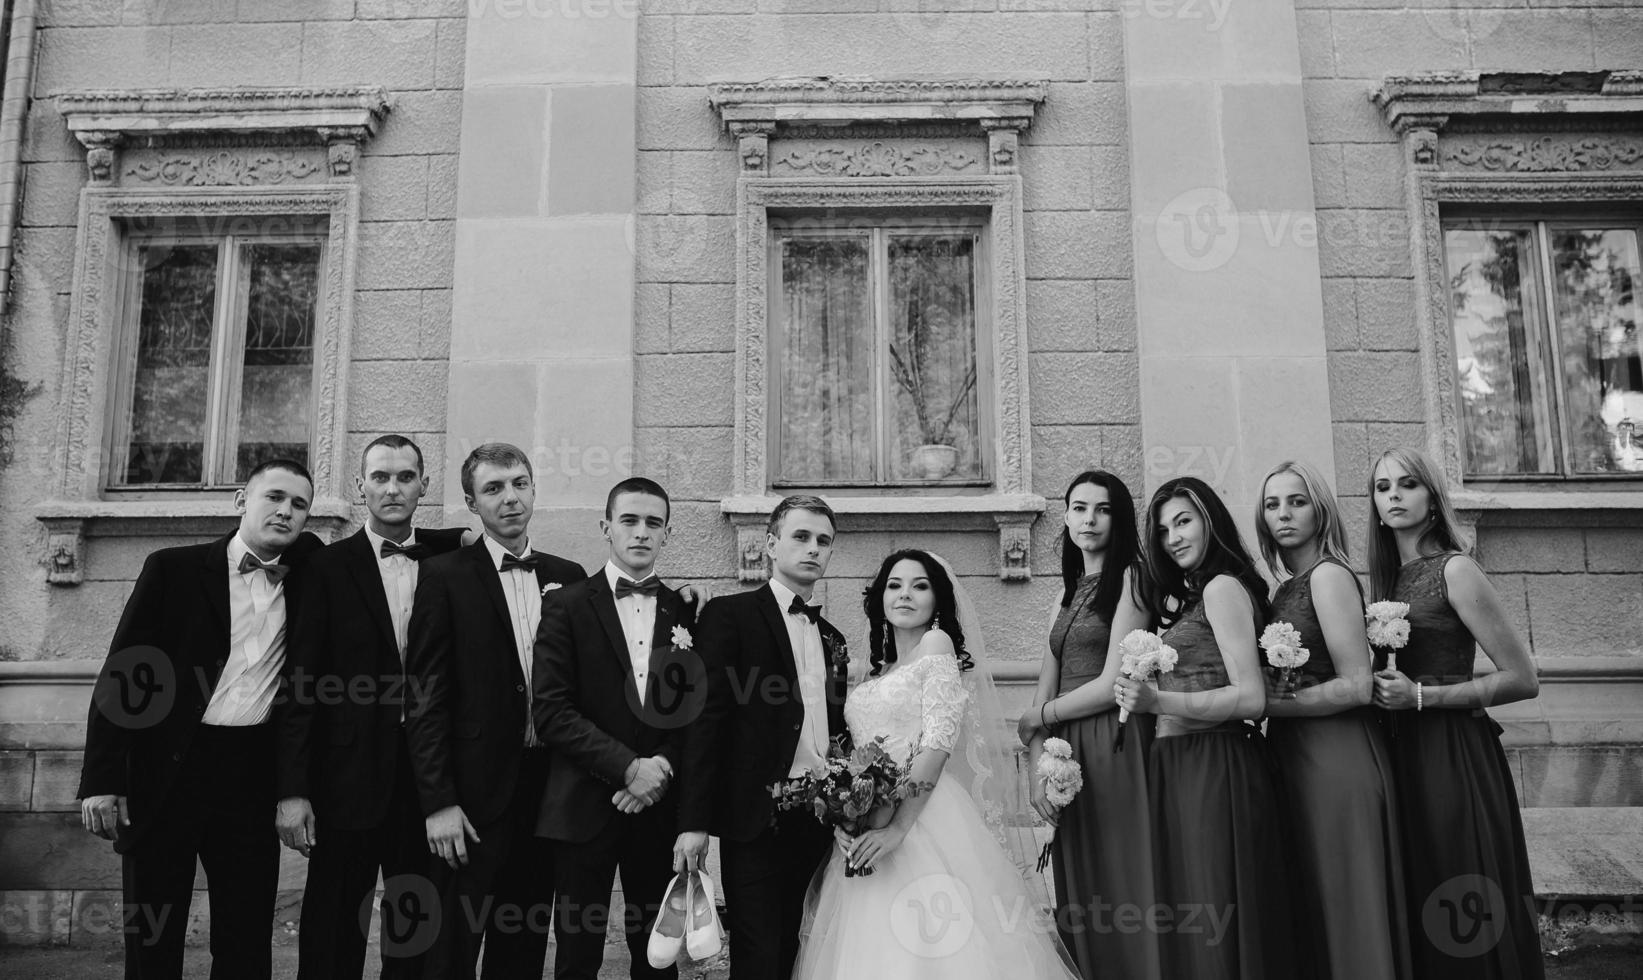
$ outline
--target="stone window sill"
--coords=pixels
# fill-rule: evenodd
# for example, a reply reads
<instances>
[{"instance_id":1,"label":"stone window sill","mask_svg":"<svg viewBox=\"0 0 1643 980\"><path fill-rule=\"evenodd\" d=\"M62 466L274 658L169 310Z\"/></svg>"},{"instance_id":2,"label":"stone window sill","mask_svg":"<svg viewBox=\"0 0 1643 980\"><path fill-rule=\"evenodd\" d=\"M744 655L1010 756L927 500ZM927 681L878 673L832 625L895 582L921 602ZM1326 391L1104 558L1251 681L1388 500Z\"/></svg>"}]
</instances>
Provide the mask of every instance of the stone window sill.
<instances>
[{"instance_id":1,"label":"stone window sill","mask_svg":"<svg viewBox=\"0 0 1643 980\"><path fill-rule=\"evenodd\" d=\"M899 495L826 495L827 500L847 530L870 530L905 528L912 524L931 530L996 530L999 537L999 578L1008 581L1025 581L1031 578L1031 527L1048 506L1043 496L1025 493L994 493L974 495L929 496ZM782 498L770 495L737 495L721 499L720 507L737 531L738 580L746 584L766 581L770 575L765 554L765 530L769 515Z\"/></svg>"}]
</instances>

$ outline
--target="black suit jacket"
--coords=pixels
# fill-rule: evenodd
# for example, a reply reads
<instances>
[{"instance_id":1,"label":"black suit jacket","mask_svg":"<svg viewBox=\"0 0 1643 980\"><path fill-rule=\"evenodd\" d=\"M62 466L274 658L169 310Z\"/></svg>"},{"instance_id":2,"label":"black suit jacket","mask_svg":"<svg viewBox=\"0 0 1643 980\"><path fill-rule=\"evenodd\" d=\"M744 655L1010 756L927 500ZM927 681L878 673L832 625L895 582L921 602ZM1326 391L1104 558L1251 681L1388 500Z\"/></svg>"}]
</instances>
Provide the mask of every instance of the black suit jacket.
<instances>
[{"instance_id":1,"label":"black suit jacket","mask_svg":"<svg viewBox=\"0 0 1643 980\"><path fill-rule=\"evenodd\" d=\"M86 745L78 798L114 794L128 797L131 826L121 831L114 849L125 854L141 839L162 811L228 658L231 630L227 552L232 534L208 543L159 550L149 555L124 609L94 691L87 722ZM304 563L324 542L304 531L280 557L293 570L283 579L288 648L291 622L300 609ZM274 783L271 757L266 780L272 807Z\"/></svg>"},{"instance_id":2,"label":"black suit jacket","mask_svg":"<svg viewBox=\"0 0 1643 980\"><path fill-rule=\"evenodd\" d=\"M797 746L804 715L802 696L797 684L797 668L782 609L768 585L751 591L714 599L704 608L697 633L709 680L707 701L700 721L686 731L684 768L680 776L679 826L684 830L706 830L733 841L749 841L770 825L774 814L770 785L786 778ZM841 633L823 618L819 624L827 664L826 702L830 737L847 737L843 711L848 663L841 663L845 642Z\"/></svg>"},{"instance_id":3,"label":"black suit jacket","mask_svg":"<svg viewBox=\"0 0 1643 980\"><path fill-rule=\"evenodd\" d=\"M344 830L364 830L380 824L385 816L399 759L401 712L409 706L406 682L377 558L364 528L348 538L324 548L311 558L304 575L302 607L288 634L285 695L277 711L277 797L304 797L310 799L318 819ZM433 557L460 547L463 528L440 530L417 529L417 540Z\"/></svg>"},{"instance_id":4,"label":"black suit jacket","mask_svg":"<svg viewBox=\"0 0 1643 980\"><path fill-rule=\"evenodd\" d=\"M675 647L674 627L694 632L694 613L672 588L662 587L656 598L656 617L651 639L645 701L641 704L626 640L607 575L603 568L582 582L548 594L535 646L533 712L539 738L554 752L536 831L541 836L577 843L593 839L617 812L610 798L625 782L626 769L636 758L662 755L679 775L681 729L698 715L706 693L699 658L692 647ZM672 787L655 806L674 810Z\"/></svg>"},{"instance_id":5,"label":"black suit jacket","mask_svg":"<svg viewBox=\"0 0 1643 980\"><path fill-rule=\"evenodd\" d=\"M505 811L514 792L527 723L527 690L500 577L483 540L422 563L410 627L407 664L412 705L407 721L407 732L423 813L428 815L453 805L461 805L467 818L476 825L493 821ZM542 562L536 574L540 586L571 584L587 576L578 564L540 551Z\"/></svg>"}]
</instances>

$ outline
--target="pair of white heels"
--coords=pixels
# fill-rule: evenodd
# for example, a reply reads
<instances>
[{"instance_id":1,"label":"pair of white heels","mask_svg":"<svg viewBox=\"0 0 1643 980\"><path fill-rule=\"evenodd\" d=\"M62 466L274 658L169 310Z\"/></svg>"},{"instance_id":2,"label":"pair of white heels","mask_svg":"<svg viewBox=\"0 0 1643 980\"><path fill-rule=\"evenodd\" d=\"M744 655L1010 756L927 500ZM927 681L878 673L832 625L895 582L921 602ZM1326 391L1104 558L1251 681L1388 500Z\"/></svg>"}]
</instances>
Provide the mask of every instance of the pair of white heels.
<instances>
[{"instance_id":1,"label":"pair of white heels","mask_svg":"<svg viewBox=\"0 0 1643 980\"><path fill-rule=\"evenodd\" d=\"M653 968L662 969L675 963L682 947L694 961L706 960L718 954L723 946L723 931L716 911L712 879L701 871L690 871L674 876L666 889L663 902L647 943L647 959Z\"/></svg>"}]
</instances>

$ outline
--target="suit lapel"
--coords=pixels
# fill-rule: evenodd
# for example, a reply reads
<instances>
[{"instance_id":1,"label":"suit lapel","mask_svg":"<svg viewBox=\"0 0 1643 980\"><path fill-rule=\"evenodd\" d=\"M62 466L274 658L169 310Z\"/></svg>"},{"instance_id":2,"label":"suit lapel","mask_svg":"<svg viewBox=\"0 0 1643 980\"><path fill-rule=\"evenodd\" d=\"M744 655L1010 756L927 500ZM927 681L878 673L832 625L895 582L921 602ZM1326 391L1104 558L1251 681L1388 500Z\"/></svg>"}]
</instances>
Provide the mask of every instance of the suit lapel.
<instances>
[{"instance_id":1,"label":"suit lapel","mask_svg":"<svg viewBox=\"0 0 1643 980\"><path fill-rule=\"evenodd\" d=\"M632 664L625 635L605 571L602 567L593 577L588 593L588 600L607 638L610 653L627 676L629 685L635 687L632 675Z\"/></svg>"},{"instance_id":2,"label":"suit lapel","mask_svg":"<svg viewBox=\"0 0 1643 980\"><path fill-rule=\"evenodd\" d=\"M372 553L370 540L363 528L346 542L345 547L348 567L365 602L365 606L387 644L397 652L397 641L376 555Z\"/></svg>"},{"instance_id":3,"label":"suit lapel","mask_svg":"<svg viewBox=\"0 0 1643 980\"><path fill-rule=\"evenodd\" d=\"M490 600L495 615L504 635L509 638L509 646L516 648L518 644L514 638L514 629L505 594L500 583L500 577L483 537L469 547L469 554L474 566L474 574L481 589ZM515 661L517 661L517 650L515 650Z\"/></svg>"},{"instance_id":4,"label":"suit lapel","mask_svg":"<svg viewBox=\"0 0 1643 980\"><path fill-rule=\"evenodd\" d=\"M205 550L201 580L206 602L221 629L224 648L232 637L232 624L229 605L229 571L227 567L228 546L234 535L230 535L213 542Z\"/></svg>"},{"instance_id":5,"label":"suit lapel","mask_svg":"<svg viewBox=\"0 0 1643 980\"><path fill-rule=\"evenodd\" d=\"M769 629L774 636L782 667L787 677L796 681L798 673L795 654L785 621L785 613L781 610L774 594L767 584L761 588L758 604Z\"/></svg>"}]
</instances>

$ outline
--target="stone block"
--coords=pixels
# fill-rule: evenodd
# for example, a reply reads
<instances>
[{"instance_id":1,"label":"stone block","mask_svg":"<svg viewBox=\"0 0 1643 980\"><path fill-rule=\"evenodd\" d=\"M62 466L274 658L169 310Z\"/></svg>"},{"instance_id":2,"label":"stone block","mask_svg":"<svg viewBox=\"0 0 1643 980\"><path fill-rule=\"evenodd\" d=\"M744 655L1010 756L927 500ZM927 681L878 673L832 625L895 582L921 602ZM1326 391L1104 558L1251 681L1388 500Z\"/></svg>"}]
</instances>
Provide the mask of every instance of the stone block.
<instances>
[{"instance_id":1,"label":"stone block","mask_svg":"<svg viewBox=\"0 0 1643 980\"><path fill-rule=\"evenodd\" d=\"M24 181L21 222L24 226L35 227L51 226L72 227L77 225L80 194L86 180L85 170L82 162L52 162L29 164L24 167Z\"/></svg>"},{"instance_id":2,"label":"stone block","mask_svg":"<svg viewBox=\"0 0 1643 980\"><path fill-rule=\"evenodd\" d=\"M381 289L421 289L451 286L454 258L454 221L408 222L362 222L359 227L359 243L356 285L360 290Z\"/></svg>"},{"instance_id":3,"label":"stone block","mask_svg":"<svg viewBox=\"0 0 1643 980\"><path fill-rule=\"evenodd\" d=\"M1127 147L1112 145L1095 145L1090 147L1091 158L1092 208L1113 211L1127 210L1130 206L1129 152Z\"/></svg>"},{"instance_id":4,"label":"stone block","mask_svg":"<svg viewBox=\"0 0 1643 980\"><path fill-rule=\"evenodd\" d=\"M305 23L302 29L301 81L307 85L376 84L397 92L431 89L434 85L437 20L353 21L342 23Z\"/></svg>"},{"instance_id":5,"label":"stone block","mask_svg":"<svg viewBox=\"0 0 1643 980\"><path fill-rule=\"evenodd\" d=\"M558 86L553 89L550 112L547 188L548 213L553 216L588 214L627 214L633 212L635 199L635 87L630 83Z\"/></svg>"},{"instance_id":6,"label":"stone block","mask_svg":"<svg viewBox=\"0 0 1643 980\"><path fill-rule=\"evenodd\" d=\"M670 154L671 212L677 214L734 214L736 210L736 190L738 175L738 162L734 152L716 151L678 151ZM631 146L627 152L632 155Z\"/></svg>"},{"instance_id":7,"label":"stone block","mask_svg":"<svg viewBox=\"0 0 1643 980\"><path fill-rule=\"evenodd\" d=\"M1081 352L1100 349L1098 330L1099 311L1096 282L1092 280L1028 280L1026 294L1029 349L1034 352L1069 351Z\"/></svg>"},{"instance_id":8,"label":"stone block","mask_svg":"<svg viewBox=\"0 0 1643 980\"><path fill-rule=\"evenodd\" d=\"M1411 422L1421 421L1425 415L1419 360L1415 354L1352 352L1341 351L1329 354L1329 378L1331 398L1331 416L1336 421L1388 421Z\"/></svg>"},{"instance_id":9,"label":"stone block","mask_svg":"<svg viewBox=\"0 0 1643 980\"><path fill-rule=\"evenodd\" d=\"M1140 495L1144 485L1144 472L1143 425L1138 423L1101 426L1101 465L1124 479L1140 504Z\"/></svg>"},{"instance_id":10,"label":"stone block","mask_svg":"<svg viewBox=\"0 0 1643 980\"><path fill-rule=\"evenodd\" d=\"M1306 78L1326 78L1335 75L1335 58L1333 46L1333 37L1328 10L1298 10L1296 12L1296 34L1299 45L1301 74Z\"/></svg>"},{"instance_id":11,"label":"stone block","mask_svg":"<svg viewBox=\"0 0 1643 980\"><path fill-rule=\"evenodd\" d=\"M1425 12L1417 7L1404 10L1336 11L1331 14L1338 73L1343 78L1378 80L1388 74L1464 68L1469 65L1466 37L1441 29L1442 21L1426 17Z\"/></svg>"},{"instance_id":12,"label":"stone block","mask_svg":"<svg viewBox=\"0 0 1643 980\"><path fill-rule=\"evenodd\" d=\"M1643 529L1631 528L1590 528L1585 531L1586 565L1588 571L1601 573L1614 572L1643 572Z\"/></svg>"},{"instance_id":13,"label":"stone block","mask_svg":"<svg viewBox=\"0 0 1643 980\"><path fill-rule=\"evenodd\" d=\"M1531 636L1531 624L1528 610L1527 587L1527 576L1518 574L1490 574L1489 580L1504 608L1508 624L1514 635L1527 645Z\"/></svg>"},{"instance_id":14,"label":"stone block","mask_svg":"<svg viewBox=\"0 0 1643 980\"><path fill-rule=\"evenodd\" d=\"M1611 656L1643 654L1643 575L1601 574L1576 574L1572 575L1537 575L1528 577L1529 610L1534 632L1534 646L1536 655Z\"/></svg>"},{"instance_id":15,"label":"stone block","mask_svg":"<svg viewBox=\"0 0 1643 980\"><path fill-rule=\"evenodd\" d=\"M675 28L673 18L664 16L649 16L653 11L646 11L647 16L641 18L638 29L637 81L640 86L669 86L674 80L673 62L675 42Z\"/></svg>"},{"instance_id":16,"label":"stone block","mask_svg":"<svg viewBox=\"0 0 1643 980\"><path fill-rule=\"evenodd\" d=\"M1229 472L1249 488L1251 505L1260 489L1260 482L1267 470L1282 459L1299 458L1311 462L1325 473L1333 471L1333 438L1330 426L1327 359L1321 355L1312 357L1273 356L1240 358L1235 364L1239 414L1244 421L1241 436L1241 451ZM1275 425L1266 420L1284 420Z\"/></svg>"},{"instance_id":17,"label":"stone block","mask_svg":"<svg viewBox=\"0 0 1643 980\"><path fill-rule=\"evenodd\" d=\"M91 946L106 943L113 945L123 943L122 893L117 890L77 890L72 893L72 919L68 944L78 946Z\"/></svg>"},{"instance_id":18,"label":"stone block","mask_svg":"<svg viewBox=\"0 0 1643 980\"><path fill-rule=\"evenodd\" d=\"M206 533L195 536L181 534L162 537L121 535L115 536L93 535L86 539L86 575L88 580L123 583L127 588L137 578L149 554L163 547L204 542L216 536Z\"/></svg>"},{"instance_id":19,"label":"stone block","mask_svg":"<svg viewBox=\"0 0 1643 980\"><path fill-rule=\"evenodd\" d=\"M1404 187L1405 166L1402 144L1395 142L1346 144L1341 146L1348 203L1351 207L1388 209L1402 208L1406 199Z\"/></svg>"},{"instance_id":20,"label":"stone block","mask_svg":"<svg viewBox=\"0 0 1643 980\"><path fill-rule=\"evenodd\" d=\"M1332 424L1335 465L1333 479L1337 495L1344 493L1351 494L1359 493L1367 486L1369 477L1369 449L1367 426L1361 423L1348 423L1338 422ZM1356 538L1361 528L1353 527L1348 529L1349 542Z\"/></svg>"},{"instance_id":21,"label":"stone block","mask_svg":"<svg viewBox=\"0 0 1643 980\"><path fill-rule=\"evenodd\" d=\"M34 751L0 751L0 811L26 811L30 809L33 792L34 770Z\"/></svg>"},{"instance_id":22,"label":"stone block","mask_svg":"<svg viewBox=\"0 0 1643 980\"><path fill-rule=\"evenodd\" d=\"M568 83L572 84L635 83L637 59L637 4L626 0L601 10L606 16L595 17L587 5L538 3L509 8L499 6L484 11L474 7L468 22L469 51L475 55L469 62L468 84Z\"/></svg>"},{"instance_id":23,"label":"stone block","mask_svg":"<svg viewBox=\"0 0 1643 980\"><path fill-rule=\"evenodd\" d=\"M1122 18L1120 13L1110 12L1110 5L1105 3L1087 4L1084 8L1092 11L1087 18L1089 57L1089 79L1101 81L1122 82L1125 77L1126 67Z\"/></svg>"},{"instance_id":24,"label":"stone block","mask_svg":"<svg viewBox=\"0 0 1643 980\"><path fill-rule=\"evenodd\" d=\"M683 501L675 504L666 561L668 577L708 579L715 594L737 591L735 576L738 565L735 532L715 501L706 502Z\"/></svg>"},{"instance_id":25,"label":"stone block","mask_svg":"<svg viewBox=\"0 0 1643 980\"><path fill-rule=\"evenodd\" d=\"M142 26L116 27L48 28L40 31L34 90L39 93L84 89L164 87L172 83L170 74L171 28Z\"/></svg>"},{"instance_id":26,"label":"stone block","mask_svg":"<svg viewBox=\"0 0 1643 980\"><path fill-rule=\"evenodd\" d=\"M457 200L458 214L462 218L535 217L542 211L549 91L541 86L489 86L469 89L463 95L463 118Z\"/></svg>"},{"instance_id":27,"label":"stone block","mask_svg":"<svg viewBox=\"0 0 1643 980\"><path fill-rule=\"evenodd\" d=\"M704 87L670 87L666 88L641 88L638 93L637 112L637 150L695 150L734 149L734 142L724 130L718 116L708 103L708 90Z\"/></svg>"},{"instance_id":28,"label":"stone block","mask_svg":"<svg viewBox=\"0 0 1643 980\"><path fill-rule=\"evenodd\" d=\"M261 85L274 86L291 85L303 68L305 50L302 25L297 24L193 24L173 31L169 85L180 88L240 85L253 86Z\"/></svg>"},{"instance_id":29,"label":"stone block","mask_svg":"<svg viewBox=\"0 0 1643 980\"><path fill-rule=\"evenodd\" d=\"M670 317L670 291L673 287L667 284L642 283L637 285L635 295L635 318L634 349L637 354L660 354L669 351Z\"/></svg>"},{"instance_id":30,"label":"stone block","mask_svg":"<svg viewBox=\"0 0 1643 980\"><path fill-rule=\"evenodd\" d=\"M379 360L420 359L423 355L418 341L421 326L422 292L417 290L359 291L355 296L353 325L350 353L354 360Z\"/></svg>"},{"instance_id":31,"label":"stone block","mask_svg":"<svg viewBox=\"0 0 1643 980\"><path fill-rule=\"evenodd\" d=\"M1121 212L1030 212L1023 215L1025 246L1026 275L1035 279L1089 279L1103 276L1124 277L1130 274L1130 240L1127 216Z\"/></svg>"},{"instance_id":32,"label":"stone block","mask_svg":"<svg viewBox=\"0 0 1643 980\"><path fill-rule=\"evenodd\" d=\"M1131 77L1147 82L1170 78L1222 81L1261 78L1298 79L1301 72L1292 4L1193 6L1184 3L1142 4L1125 8L1124 27Z\"/></svg>"},{"instance_id":33,"label":"stone block","mask_svg":"<svg viewBox=\"0 0 1643 980\"><path fill-rule=\"evenodd\" d=\"M1377 459L1387 449L1398 447L1413 448L1425 450L1426 444L1426 432L1424 423L1383 423L1371 422L1367 427L1369 455L1371 460ZM1350 491L1356 493L1367 493L1367 481Z\"/></svg>"},{"instance_id":34,"label":"stone block","mask_svg":"<svg viewBox=\"0 0 1643 980\"><path fill-rule=\"evenodd\" d=\"M69 813L10 813L0 817L0 864L4 876L0 881L9 889L18 890L53 889L117 889L121 887L121 862L109 843L87 833L82 827L79 812Z\"/></svg>"},{"instance_id":35,"label":"stone block","mask_svg":"<svg viewBox=\"0 0 1643 980\"><path fill-rule=\"evenodd\" d=\"M0 891L0 920L5 928L0 933L0 946L58 946L67 944L71 933L72 891L37 889Z\"/></svg>"},{"instance_id":36,"label":"stone block","mask_svg":"<svg viewBox=\"0 0 1643 980\"><path fill-rule=\"evenodd\" d=\"M1520 748L1522 792L1526 805L1534 807L1565 806L1600 807L1643 807L1643 751L1634 746L1587 746L1573 747L1541 746Z\"/></svg>"},{"instance_id":37,"label":"stone block","mask_svg":"<svg viewBox=\"0 0 1643 980\"><path fill-rule=\"evenodd\" d=\"M1115 424L1137 422L1140 418L1138 367L1135 355L1118 353L1088 354L1062 354L1029 356L1031 417L1037 425Z\"/></svg>"},{"instance_id":38,"label":"stone block","mask_svg":"<svg viewBox=\"0 0 1643 980\"><path fill-rule=\"evenodd\" d=\"M47 0L37 5L42 27L53 28L119 25L128 5L104 0ZM226 12L231 16L232 10Z\"/></svg>"},{"instance_id":39,"label":"stone block","mask_svg":"<svg viewBox=\"0 0 1643 980\"><path fill-rule=\"evenodd\" d=\"M355 14L353 1L340 2L336 0L283 0L279 3L268 3L263 0L239 0L237 7L237 19L242 22L350 20ZM200 6L222 6L212 0L201 0ZM176 4L168 0L163 7L172 7Z\"/></svg>"},{"instance_id":40,"label":"stone block","mask_svg":"<svg viewBox=\"0 0 1643 980\"><path fill-rule=\"evenodd\" d=\"M1311 142L1318 143L1382 142L1391 138L1391 132L1369 97L1381 76L1376 74L1375 80L1355 79L1308 81L1302 87Z\"/></svg>"},{"instance_id":41,"label":"stone block","mask_svg":"<svg viewBox=\"0 0 1643 980\"><path fill-rule=\"evenodd\" d=\"M1361 346L1367 350L1389 350L1414 351L1420 348L1416 325L1416 303L1412 279L1362 279L1357 281L1357 307Z\"/></svg>"},{"instance_id":42,"label":"stone block","mask_svg":"<svg viewBox=\"0 0 1643 980\"><path fill-rule=\"evenodd\" d=\"M1556 7L1539 9L1490 11L1487 19L1481 22L1474 20L1470 38L1471 66L1481 71L1542 71L1554 66L1558 70L1574 70L1611 67L1596 61L1590 12ZM1634 33L1634 43L1640 37Z\"/></svg>"},{"instance_id":43,"label":"stone block","mask_svg":"<svg viewBox=\"0 0 1643 980\"><path fill-rule=\"evenodd\" d=\"M463 89L465 80L466 68L466 19L460 17L439 20L436 28L435 59L433 86L438 89Z\"/></svg>"},{"instance_id":44,"label":"stone block","mask_svg":"<svg viewBox=\"0 0 1643 980\"><path fill-rule=\"evenodd\" d=\"M387 156L367 159L361 170L361 218L366 221L420 221L427 217L428 181L428 158L415 156Z\"/></svg>"},{"instance_id":45,"label":"stone block","mask_svg":"<svg viewBox=\"0 0 1643 980\"><path fill-rule=\"evenodd\" d=\"M1341 144L1314 143L1309 148L1314 203L1316 208L1337 208L1347 206L1348 200Z\"/></svg>"},{"instance_id":46,"label":"stone block","mask_svg":"<svg viewBox=\"0 0 1643 980\"><path fill-rule=\"evenodd\" d=\"M645 282L685 282L730 283L735 281L735 240L734 219L727 216L690 215L640 216L637 223L638 279Z\"/></svg>"},{"instance_id":47,"label":"stone block","mask_svg":"<svg viewBox=\"0 0 1643 980\"><path fill-rule=\"evenodd\" d=\"M1100 349L1114 351L1132 351L1136 349L1137 325L1134 282L1129 279L1097 280L1097 333Z\"/></svg>"},{"instance_id":48,"label":"stone block","mask_svg":"<svg viewBox=\"0 0 1643 980\"><path fill-rule=\"evenodd\" d=\"M678 283L671 286L670 349L676 352L735 352L735 286L728 284L704 284Z\"/></svg>"},{"instance_id":49,"label":"stone block","mask_svg":"<svg viewBox=\"0 0 1643 980\"><path fill-rule=\"evenodd\" d=\"M538 400L535 418L535 440L538 475L537 507L599 506L601 511L610 485L631 474L633 455L633 419L631 399L621 394L635 390L632 363L627 357L587 357L544 361L537 368ZM600 412L589 413L588 405L602 402Z\"/></svg>"},{"instance_id":50,"label":"stone block","mask_svg":"<svg viewBox=\"0 0 1643 980\"><path fill-rule=\"evenodd\" d=\"M634 472L661 482L675 501L689 500L715 503L731 490L732 480L734 429L729 427L695 428L640 428L635 432L636 450Z\"/></svg>"},{"instance_id":51,"label":"stone block","mask_svg":"<svg viewBox=\"0 0 1643 980\"><path fill-rule=\"evenodd\" d=\"M1137 218L1154 218L1179 196L1188 192L1210 188L1222 188L1227 177L1222 154L1213 151L1221 137L1217 88L1206 82L1173 81L1131 86L1128 93L1131 112L1130 142L1133 159L1142 166L1133 174L1131 193ZM1258 145L1265 149L1268 145L1263 139Z\"/></svg>"},{"instance_id":52,"label":"stone block","mask_svg":"<svg viewBox=\"0 0 1643 980\"><path fill-rule=\"evenodd\" d=\"M41 643L41 659L79 659L100 661L107 656L109 643L132 588L131 582L121 581L87 581L72 589L51 589L46 598L45 633Z\"/></svg>"},{"instance_id":53,"label":"stone block","mask_svg":"<svg viewBox=\"0 0 1643 980\"><path fill-rule=\"evenodd\" d=\"M40 750L35 753L35 774L30 809L35 812L79 812L77 792L84 758L84 751Z\"/></svg>"},{"instance_id":54,"label":"stone block","mask_svg":"<svg viewBox=\"0 0 1643 980\"><path fill-rule=\"evenodd\" d=\"M452 292L448 289L431 289L422 291L422 351L425 356L432 359L443 359L449 356L451 346L452 326Z\"/></svg>"},{"instance_id":55,"label":"stone block","mask_svg":"<svg viewBox=\"0 0 1643 980\"><path fill-rule=\"evenodd\" d=\"M352 363L349 376L350 426L362 430L393 431L439 431L445 427L448 364L438 361L374 361Z\"/></svg>"},{"instance_id":56,"label":"stone block","mask_svg":"<svg viewBox=\"0 0 1643 980\"><path fill-rule=\"evenodd\" d=\"M1612 68L1637 64L1638 39L1643 29L1643 12L1634 7L1615 7L1610 9L1599 9L1591 11L1595 66L1601 68ZM1547 13L1555 12L1548 8Z\"/></svg>"},{"instance_id":57,"label":"stone block","mask_svg":"<svg viewBox=\"0 0 1643 980\"><path fill-rule=\"evenodd\" d=\"M1092 186L1093 165L1090 148L1074 146L1039 146L1028 143L1022 144L1020 158L1023 192L1023 205L1026 211L1085 211L1093 207ZM1118 207L1127 207L1128 201L1118 202Z\"/></svg>"},{"instance_id":58,"label":"stone block","mask_svg":"<svg viewBox=\"0 0 1643 980\"><path fill-rule=\"evenodd\" d=\"M427 194L427 217L434 220L451 220L458 217L459 156L455 154L443 154L428 157Z\"/></svg>"},{"instance_id":59,"label":"stone block","mask_svg":"<svg viewBox=\"0 0 1643 980\"><path fill-rule=\"evenodd\" d=\"M79 165L82 180L85 176L84 165L86 151L69 132L63 117L56 112L29 112L25 123L26 131L23 147L22 161L26 163L47 162L70 162Z\"/></svg>"},{"instance_id":60,"label":"stone block","mask_svg":"<svg viewBox=\"0 0 1643 980\"><path fill-rule=\"evenodd\" d=\"M1030 139L1034 145L1126 145L1129 138L1127 121L1128 103L1125 84L1115 82L1052 82L1045 101L1040 107L1030 131Z\"/></svg>"},{"instance_id":61,"label":"stone block","mask_svg":"<svg viewBox=\"0 0 1643 980\"><path fill-rule=\"evenodd\" d=\"M1333 209L1318 212L1317 247L1321 272L1325 276L1342 276L1412 278L1413 273L1407 214L1402 210Z\"/></svg>"},{"instance_id":62,"label":"stone block","mask_svg":"<svg viewBox=\"0 0 1643 980\"><path fill-rule=\"evenodd\" d=\"M708 426L733 426L734 382L734 357L728 354L671 354L664 356L641 356L635 358L636 391L635 420L636 425L651 427L675 425Z\"/></svg>"},{"instance_id":63,"label":"stone block","mask_svg":"<svg viewBox=\"0 0 1643 980\"><path fill-rule=\"evenodd\" d=\"M1320 279L1323 310L1323 325L1327 347L1330 351L1341 350L1355 350L1360 346L1358 328L1355 284L1353 280L1340 278Z\"/></svg>"},{"instance_id":64,"label":"stone block","mask_svg":"<svg viewBox=\"0 0 1643 980\"><path fill-rule=\"evenodd\" d=\"M456 154L460 147L463 91L412 91L396 94L392 111L371 143L370 150L373 155L409 155Z\"/></svg>"},{"instance_id":65,"label":"stone block","mask_svg":"<svg viewBox=\"0 0 1643 980\"><path fill-rule=\"evenodd\" d=\"M1266 81L1218 86L1222 154L1226 173L1226 191L1240 211L1294 211L1308 214L1313 208L1307 129L1301 86L1298 80L1286 83ZM1250 133L1262 133L1260 140L1248 138Z\"/></svg>"},{"instance_id":66,"label":"stone block","mask_svg":"<svg viewBox=\"0 0 1643 980\"><path fill-rule=\"evenodd\" d=\"M1033 491L1051 501L1058 521L1061 510L1059 503L1071 478L1084 470L1094 468L1107 468L1103 459L1102 442L1103 426L1083 425L1033 425L1032 430L1033 474Z\"/></svg>"},{"instance_id":67,"label":"stone block","mask_svg":"<svg viewBox=\"0 0 1643 980\"><path fill-rule=\"evenodd\" d=\"M355 17L362 20L371 19L444 18L463 18L469 10L470 0L355 0Z\"/></svg>"}]
</instances>

